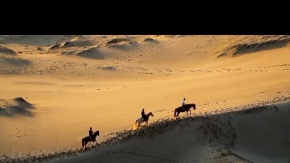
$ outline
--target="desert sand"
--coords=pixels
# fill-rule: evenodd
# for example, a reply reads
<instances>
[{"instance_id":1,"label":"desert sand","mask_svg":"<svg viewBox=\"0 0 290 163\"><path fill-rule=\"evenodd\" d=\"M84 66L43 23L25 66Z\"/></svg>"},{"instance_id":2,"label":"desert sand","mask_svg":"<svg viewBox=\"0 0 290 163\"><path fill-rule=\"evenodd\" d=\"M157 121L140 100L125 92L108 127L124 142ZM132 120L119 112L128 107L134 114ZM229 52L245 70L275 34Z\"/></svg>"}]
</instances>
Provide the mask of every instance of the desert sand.
<instances>
[{"instance_id":1,"label":"desert sand","mask_svg":"<svg viewBox=\"0 0 290 163\"><path fill-rule=\"evenodd\" d=\"M262 35L195 35L191 36L169 35L104 35L56 35L34 36L23 35L11 36L1 35L0 40L0 162L96 162L240 162L290 162L290 139L289 134L290 118L290 36ZM179 107L184 96L187 103L196 103L197 109L191 110L192 114L180 113L181 120L175 120L173 116L175 108ZM96 145L89 143L86 150L82 150L81 139L87 136L90 127L101 132ZM145 108L145 113L152 112L155 117L150 117L148 125L144 124L136 130L132 130L135 120L141 117L141 108Z\"/></svg>"}]
</instances>

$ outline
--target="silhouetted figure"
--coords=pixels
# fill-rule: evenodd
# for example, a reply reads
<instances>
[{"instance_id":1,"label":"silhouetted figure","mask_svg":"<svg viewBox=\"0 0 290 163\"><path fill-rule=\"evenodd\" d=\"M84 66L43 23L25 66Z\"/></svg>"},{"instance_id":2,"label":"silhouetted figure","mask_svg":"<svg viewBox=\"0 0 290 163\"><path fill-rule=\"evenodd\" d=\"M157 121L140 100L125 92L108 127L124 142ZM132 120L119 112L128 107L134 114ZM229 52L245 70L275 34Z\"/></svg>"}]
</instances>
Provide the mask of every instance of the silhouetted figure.
<instances>
[{"instance_id":1,"label":"silhouetted figure","mask_svg":"<svg viewBox=\"0 0 290 163\"><path fill-rule=\"evenodd\" d=\"M184 110L185 111L184 107L182 106L186 105L185 100L187 99L183 98L181 102L181 106Z\"/></svg>"},{"instance_id":2,"label":"silhouetted figure","mask_svg":"<svg viewBox=\"0 0 290 163\"><path fill-rule=\"evenodd\" d=\"M89 136L92 140L93 137L93 134L92 127L91 126L89 132Z\"/></svg>"},{"instance_id":3,"label":"silhouetted figure","mask_svg":"<svg viewBox=\"0 0 290 163\"><path fill-rule=\"evenodd\" d=\"M143 107L141 114L141 115L145 122L146 120L147 122L147 114L146 116L145 112Z\"/></svg>"}]
</instances>

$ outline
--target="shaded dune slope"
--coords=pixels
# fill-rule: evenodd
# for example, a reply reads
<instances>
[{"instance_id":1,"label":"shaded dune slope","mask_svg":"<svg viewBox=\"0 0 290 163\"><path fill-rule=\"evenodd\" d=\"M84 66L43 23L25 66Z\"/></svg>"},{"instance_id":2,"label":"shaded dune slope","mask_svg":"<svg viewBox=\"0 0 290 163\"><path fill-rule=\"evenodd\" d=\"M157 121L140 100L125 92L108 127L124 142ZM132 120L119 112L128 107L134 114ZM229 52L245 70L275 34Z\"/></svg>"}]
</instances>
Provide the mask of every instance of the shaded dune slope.
<instances>
[{"instance_id":1,"label":"shaded dune slope","mask_svg":"<svg viewBox=\"0 0 290 163\"><path fill-rule=\"evenodd\" d=\"M272 35L270 36L244 36L234 37L228 36L228 38L223 41L222 42L223 45L220 51L216 53L216 57L231 56L235 56L243 54L251 53L260 51L273 49L280 48L284 47L288 45L290 40L290 36L280 36ZM229 41L225 41L225 40L227 40Z\"/></svg>"},{"instance_id":2,"label":"shaded dune slope","mask_svg":"<svg viewBox=\"0 0 290 163\"><path fill-rule=\"evenodd\" d=\"M227 160L246 162L272 162L278 160L285 162L290 161L290 157L288 153L290 148L289 125L290 127L290 102L274 105L260 106L252 108L245 108L238 111L230 111L216 114L196 115L192 117L188 117L181 120L163 119L149 125L142 127L135 131L131 130L127 130L116 132L116 136L105 141L94 147L90 147L85 151L78 149L74 149L41 156L22 158L1 158L5 162L15 160L27 162L45 161L58 162L78 162L98 160L98 162L113 162L117 160L122 160L128 162L144 161L151 162L197 162L201 161L212 162L223 162Z\"/></svg>"}]
</instances>

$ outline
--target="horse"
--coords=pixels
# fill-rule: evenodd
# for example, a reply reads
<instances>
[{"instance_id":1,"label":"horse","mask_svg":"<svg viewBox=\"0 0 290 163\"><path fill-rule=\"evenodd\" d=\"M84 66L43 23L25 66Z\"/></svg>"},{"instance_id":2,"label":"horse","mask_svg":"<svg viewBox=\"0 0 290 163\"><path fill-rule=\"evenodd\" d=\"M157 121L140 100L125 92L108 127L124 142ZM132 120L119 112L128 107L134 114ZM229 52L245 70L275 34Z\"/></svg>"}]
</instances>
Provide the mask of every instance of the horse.
<instances>
[{"instance_id":1,"label":"horse","mask_svg":"<svg viewBox=\"0 0 290 163\"><path fill-rule=\"evenodd\" d=\"M92 140L90 137L91 136L89 136L82 138L82 145L83 149L86 149L86 146L88 142L93 141L93 145L95 141L97 144L96 137L99 136L99 131L98 130L94 132L92 136Z\"/></svg>"},{"instance_id":2,"label":"horse","mask_svg":"<svg viewBox=\"0 0 290 163\"><path fill-rule=\"evenodd\" d=\"M190 111L191 106L195 111L196 109L196 104L192 103L194 104L185 104L183 107L183 109L181 106L177 108L175 108L174 113L174 118L179 119L181 118L179 116L180 112L185 112L186 110L186 115L188 115L188 111L189 111L191 116L191 109Z\"/></svg>"},{"instance_id":3,"label":"horse","mask_svg":"<svg viewBox=\"0 0 290 163\"><path fill-rule=\"evenodd\" d=\"M152 112L150 112L146 115L147 117L146 121L145 119L144 121L143 117L137 119L134 124L133 129L134 130L138 128L141 124L141 123L146 122L147 125L148 123L149 117L152 116L153 117L154 116Z\"/></svg>"}]
</instances>

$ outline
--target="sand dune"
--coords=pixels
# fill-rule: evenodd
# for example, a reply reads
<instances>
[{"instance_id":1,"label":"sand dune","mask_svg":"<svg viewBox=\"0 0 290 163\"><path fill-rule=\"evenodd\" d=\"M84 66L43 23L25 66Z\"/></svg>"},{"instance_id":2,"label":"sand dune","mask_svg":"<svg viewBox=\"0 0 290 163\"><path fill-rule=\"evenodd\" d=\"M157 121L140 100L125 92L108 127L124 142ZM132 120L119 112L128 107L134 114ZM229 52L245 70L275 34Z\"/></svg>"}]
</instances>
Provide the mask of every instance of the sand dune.
<instances>
[{"instance_id":1,"label":"sand dune","mask_svg":"<svg viewBox=\"0 0 290 163\"><path fill-rule=\"evenodd\" d=\"M104 56L98 48L92 48L85 50L78 53L77 55L80 56L89 58L100 59L104 59Z\"/></svg>"},{"instance_id":2,"label":"sand dune","mask_svg":"<svg viewBox=\"0 0 290 163\"><path fill-rule=\"evenodd\" d=\"M19 159L13 159L20 161L38 161L61 162L94 162L96 159L99 162L182 162L277 162L286 162L290 160L289 153L290 144L280 142L289 142L288 131L290 111L290 103L282 103L275 105L266 105L253 108L245 108L238 111L232 111L236 109L233 107L231 111L218 113L210 115L197 115L188 117L178 121L167 119L162 119L157 122L141 128L136 131L130 130L126 130L116 133L117 136L99 144L98 146L90 148L86 151L76 149L68 151L56 152L52 154ZM6 161L13 160L10 158L6 158Z\"/></svg>"},{"instance_id":3,"label":"sand dune","mask_svg":"<svg viewBox=\"0 0 290 163\"><path fill-rule=\"evenodd\" d=\"M19 67L31 64L31 62L30 61L26 59L22 59L17 57L1 57L0 55L0 61L1 63L0 68L3 69L8 68L12 66L15 67Z\"/></svg>"},{"instance_id":4,"label":"sand dune","mask_svg":"<svg viewBox=\"0 0 290 163\"><path fill-rule=\"evenodd\" d=\"M10 49L3 46L0 46L0 54L9 55L17 55L17 53Z\"/></svg>"},{"instance_id":5,"label":"sand dune","mask_svg":"<svg viewBox=\"0 0 290 163\"><path fill-rule=\"evenodd\" d=\"M142 41L147 42L153 43L157 43L159 42L155 39L150 38L146 38Z\"/></svg>"},{"instance_id":6,"label":"sand dune","mask_svg":"<svg viewBox=\"0 0 290 163\"><path fill-rule=\"evenodd\" d=\"M33 116L33 114L28 110L31 109L35 109L35 107L30 103L25 100L21 97L18 97L11 100L0 99L0 117L1 115L4 116L11 117L15 114L22 114L28 116Z\"/></svg>"},{"instance_id":7,"label":"sand dune","mask_svg":"<svg viewBox=\"0 0 290 163\"><path fill-rule=\"evenodd\" d=\"M75 37L68 41L66 41L60 42L50 48L50 49L54 50L52 49L64 48L81 47L92 46L96 44L95 40L88 39L84 37L80 36L75 36Z\"/></svg>"},{"instance_id":8,"label":"sand dune","mask_svg":"<svg viewBox=\"0 0 290 163\"><path fill-rule=\"evenodd\" d=\"M285 128L289 128L290 105L288 103L270 107L262 107L251 110L247 112L235 115L232 119L232 124L236 129L236 133L237 135L234 147L232 148L232 152L253 162L290 162L289 151L290 147L289 140L289 136L290 132Z\"/></svg>"},{"instance_id":9,"label":"sand dune","mask_svg":"<svg viewBox=\"0 0 290 163\"><path fill-rule=\"evenodd\" d=\"M92 41L86 39L82 37L77 37L73 39L64 43L63 47L62 45L63 48L68 47L73 47L88 46L93 46L95 43Z\"/></svg>"},{"instance_id":10,"label":"sand dune","mask_svg":"<svg viewBox=\"0 0 290 163\"><path fill-rule=\"evenodd\" d=\"M0 38L2 38L1 44L12 44L29 45L36 46L34 45L41 46L46 46L50 44L54 44L56 43L68 41L76 36L68 35L17 35L15 36L11 35L9 36L0 36Z\"/></svg>"},{"instance_id":11,"label":"sand dune","mask_svg":"<svg viewBox=\"0 0 290 163\"><path fill-rule=\"evenodd\" d=\"M289 148L288 130L289 126L290 62L288 41L290 37L283 35L245 35L241 36L211 35L109 35L33 36L0 36L0 46L5 48L1 52L14 51L13 55L0 53L0 76L1 80L0 93L1 98L0 103L0 162L8 162L14 159L23 162L52 161L59 162L89 162L93 160L100 162L263 162L285 162L290 161L288 154ZM197 103L197 110L192 111L193 115L187 118L185 114L180 114L181 121L173 120L173 112L185 96L188 103ZM81 148L81 139L88 135L89 127L100 131L97 145L84 152ZM142 127L136 131L132 131L132 126L136 119L140 117L141 108L145 108L146 113L153 112L155 116L150 118L148 126ZM14 97L21 97L17 101Z\"/></svg>"},{"instance_id":12,"label":"sand dune","mask_svg":"<svg viewBox=\"0 0 290 163\"><path fill-rule=\"evenodd\" d=\"M133 41L127 38L114 38L108 41L106 46L109 48L115 48L123 50L130 50L135 47L139 45L138 44L136 41Z\"/></svg>"},{"instance_id":13,"label":"sand dune","mask_svg":"<svg viewBox=\"0 0 290 163\"><path fill-rule=\"evenodd\" d=\"M217 53L217 57L228 56L235 56L241 54L251 53L264 50L268 50L272 49L285 47L289 42L290 38L289 36L277 36L271 35L269 36L243 36L235 37L233 36L228 39L230 41L225 42L225 45L221 47L224 49L220 50L222 51Z\"/></svg>"}]
</instances>

